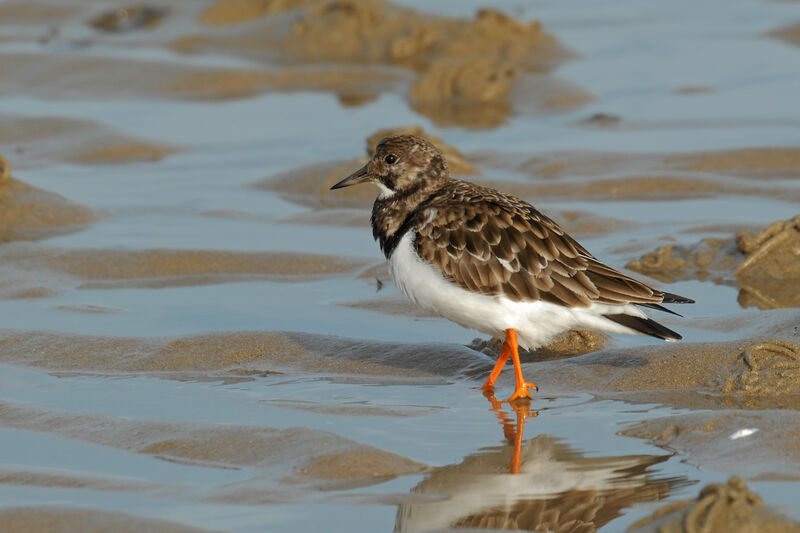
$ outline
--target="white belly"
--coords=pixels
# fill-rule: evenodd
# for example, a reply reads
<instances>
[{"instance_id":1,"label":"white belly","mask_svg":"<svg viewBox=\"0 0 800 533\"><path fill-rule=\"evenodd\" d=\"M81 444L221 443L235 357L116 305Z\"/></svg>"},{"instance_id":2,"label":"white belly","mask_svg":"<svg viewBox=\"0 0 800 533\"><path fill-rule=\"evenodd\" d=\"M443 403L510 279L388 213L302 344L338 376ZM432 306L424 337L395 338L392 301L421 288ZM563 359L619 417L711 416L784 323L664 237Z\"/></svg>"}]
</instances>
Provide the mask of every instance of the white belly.
<instances>
[{"instance_id":1,"label":"white belly","mask_svg":"<svg viewBox=\"0 0 800 533\"><path fill-rule=\"evenodd\" d=\"M400 241L389 260L389 270L397 286L414 302L421 307L466 327L494 336L501 336L506 329L512 328L517 331L520 346L526 349L533 349L549 342L560 334L571 329L590 329L617 333L636 334L635 331L602 317L603 314L623 313L642 317L646 316L641 310L632 305L615 306L597 303L585 308L569 308L541 301L515 301L503 296L490 296L468 291L445 279L436 267L421 260L414 249L413 243L414 233L409 231Z\"/></svg>"}]
</instances>

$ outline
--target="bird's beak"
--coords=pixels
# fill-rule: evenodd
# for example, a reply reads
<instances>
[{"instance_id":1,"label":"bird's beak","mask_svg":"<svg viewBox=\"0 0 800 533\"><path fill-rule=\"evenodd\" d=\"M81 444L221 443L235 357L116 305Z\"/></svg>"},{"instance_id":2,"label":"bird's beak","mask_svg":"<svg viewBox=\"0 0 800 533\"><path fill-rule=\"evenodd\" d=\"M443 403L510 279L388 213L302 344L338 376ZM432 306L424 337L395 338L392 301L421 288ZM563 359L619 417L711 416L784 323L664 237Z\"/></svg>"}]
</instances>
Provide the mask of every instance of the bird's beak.
<instances>
[{"instance_id":1,"label":"bird's beak","mask_svg":"<svg viewBox=\"0 0 800 533\"><path fill-rule=\"evenodd\" d=\"M372 180L367 168L368 164L341 180L331 187L331 190L338 189L366 182Z\"/></svg>"}]
</instances>

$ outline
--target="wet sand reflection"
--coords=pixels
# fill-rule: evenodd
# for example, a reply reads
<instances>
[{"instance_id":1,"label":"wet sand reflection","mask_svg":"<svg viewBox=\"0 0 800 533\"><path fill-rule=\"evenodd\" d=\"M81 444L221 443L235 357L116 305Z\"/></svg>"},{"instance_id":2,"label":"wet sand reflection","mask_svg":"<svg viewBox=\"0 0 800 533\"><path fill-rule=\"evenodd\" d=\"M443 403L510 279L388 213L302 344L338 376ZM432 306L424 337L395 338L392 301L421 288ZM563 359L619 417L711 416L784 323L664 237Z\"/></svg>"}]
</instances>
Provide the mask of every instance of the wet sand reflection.
<instances>
[{"instance_id":1,"label":"wet sand reflection","mask_svg":"<svg viewBox=\"0 0 800 533\"><path fill-rule=\"evenodd\" d=\"M501 402L487 393L491 412L497 416L508 444L483 449L456 464L435 469L411 491L416 494L443 495L444 499L433 502L414 502L400 505L396 516L395 531L402 532L456 528L474 528L571 532L593 532L623 514L623 510L639 502L656 501L665 498L674 487L684 485L689 481L682 477L659 477L650 468L666 460L672 455L636 455L601 457L587 457L559 439L541 434L524 442L525 423L538 415L529 401ZM529 429L536 422L528 422Z\"/></svg>"}]
</instances>

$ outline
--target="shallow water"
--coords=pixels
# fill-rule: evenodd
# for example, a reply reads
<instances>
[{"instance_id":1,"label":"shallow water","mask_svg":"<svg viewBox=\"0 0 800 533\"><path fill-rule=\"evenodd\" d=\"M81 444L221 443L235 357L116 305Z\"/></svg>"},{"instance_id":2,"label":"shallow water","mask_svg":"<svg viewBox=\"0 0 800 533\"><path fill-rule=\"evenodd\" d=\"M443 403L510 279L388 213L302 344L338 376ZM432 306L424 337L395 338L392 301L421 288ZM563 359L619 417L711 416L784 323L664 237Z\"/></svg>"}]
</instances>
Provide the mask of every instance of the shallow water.
<instances>
[{"instance_id":1,"label":"shallow water","mask_svg":"<svg viewBox=\"0 0 800 533\"><path fill-rule=\"evenodd\" d=\"M263 178L310 164L364 155L365 138L379 128L417 124L465 152L530 157L557 151L665 154L797 144L799 137L800 49L761 35L800 17L798 3L759 1L651 4L626 0L598 9L591 3L501 2L502 10L523 19L536 19L577 55L554 72L593 94L595 100L570 112L514 116L498 129L439 128L396 94L385 94L359 107L343 107L335 95L321 92L282 92L229 101L192 101L153 97L80 96L80 88L66 96L41 91L0 93L0 113L92 119L152 143L172 145L181 150L157 162L93 165L12 160L16 178L107 214L81 231L39 241L44 246L124 250L185 249L321 253L356 258L365 264L352 272L307 280L229 280L220 283L159 288L92 287L92 280L69 279L49 298L0 300L1 328L128 337L176 336L219 331L291 331L387 342L436 342L466 345L478 335L443 320L361 310L341 304L400 295L387 279L379 292L373 276L356 276L384 260L371 237L366 209L363 227L345 227L285 221L310 210L275 193L249 187ZM48 371L33 367L0 365L0 507L53 506L117 511L224 531L414 531L432 524L428 515L456 517L548 499L571 489L617 494L620 509L600 530L621 531L667 502L695 497L700 487L738 473L695 465L680 453L617 433L635 422L688 412L663 405L599 399L590 394L539 392L525 425L523 444L539 451L524 456L530 471L512 477L507 471L513 448L493 407L459 371L406 381L300 371L235 378L184 379L122 372ZM118 443L118 425L132 421L279 429L304 428L327 432L419 462L425 470L357 479L319 479L301 473L307 461L326 452L311 445L270 465L225 463L147 452ZM582 211L633 223L621 231L581 235L589 250L617 267L667 242L690 244L720 231L686 232L702 226L760 227L797 214L797 204L780 198L712 193L701 197L669 200L564 197L526 198L548 212ZM0 52L114 56L120 59L165 59L186 65L247 66L250 62L221 54L181 55L154 44L127 48L101 41L84 50L69 44L89 31L68 26L54 42L39 45L25 32L0 24L0 36L21 36L22 41L0 42ZM732 334L705 328L703 318L746 319L750 329L757 329L756 311L738 306L736 287L681 280L667 289L696 299L699 303L664 321L691 342L731 340ZM800 521L800 482L749 479L748 485L767 502ZM470 17L480 2L452 2L437 6L406 0L401 5ZM57 424L24 425L3 409L67 417ZM584 127L577 122L600 112L623 118L620 127ZM533 178L519 171L486 168L483 177L525 183ZM608 345L624 348L653 344L645 338L613 338ZM81 436L81 427L95 431L107 424L110 442ZM797 177L776 181L780 190L797 189ZM710 87L699 94L678 94L676 88ZM763 472L773 473L781 467L763 460ZM726 184L758 180L726 176ZM505 376L499 394L508 392L511 376Z\"/></svg>"}]
</instances>

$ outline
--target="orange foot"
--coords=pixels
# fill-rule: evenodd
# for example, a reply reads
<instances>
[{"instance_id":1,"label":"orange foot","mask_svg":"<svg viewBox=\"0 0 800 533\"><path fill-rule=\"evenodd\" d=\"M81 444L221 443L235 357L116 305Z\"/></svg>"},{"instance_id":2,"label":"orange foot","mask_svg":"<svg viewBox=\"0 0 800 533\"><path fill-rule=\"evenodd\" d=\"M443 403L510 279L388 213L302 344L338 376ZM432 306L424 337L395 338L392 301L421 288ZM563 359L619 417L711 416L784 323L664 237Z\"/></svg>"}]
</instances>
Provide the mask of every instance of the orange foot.
<instances>
[{"instance_id":1,"label":"orange foot","mask_svg":"<svg viewBox=\"0 0 800 533\"><path fill-rule=\"evenodd\" d=\"M538 387L533 383L525 381L522 374L520 361L518 351L518 344L516 331L511 327L505 331L505 340L496 364L481 389L487 397L493 397L494 385L502 370L509 358L512 358L515 369L515 376L516 382L515 391L508 401L512 401L524 398L532 399L531 390L538 391Z\"/></svg>"},{"instance_id":2,"label":"orange foot","mask_svg":"<svg viewBox=\"0 0 800 533\"><path fill-rule=\"evenodd\" d=\"M531 389L534 392L538 391L537 385L531 382L522 381L521 386L518 382L514 393L512 395L507 401L512 402L521 399L532 399Z\"/></svg>"}]
</instances>

